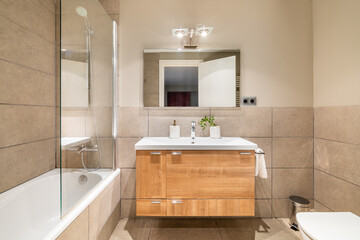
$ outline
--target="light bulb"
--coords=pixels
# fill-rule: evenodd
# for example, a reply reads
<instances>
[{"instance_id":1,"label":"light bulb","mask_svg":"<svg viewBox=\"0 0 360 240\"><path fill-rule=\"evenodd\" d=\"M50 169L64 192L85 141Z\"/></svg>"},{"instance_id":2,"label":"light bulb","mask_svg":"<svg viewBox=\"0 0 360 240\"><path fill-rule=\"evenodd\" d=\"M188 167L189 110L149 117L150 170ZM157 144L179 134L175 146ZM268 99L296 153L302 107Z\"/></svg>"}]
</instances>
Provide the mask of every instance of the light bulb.
<instances>
[{"instance_id":1,"label":"light bulb","mask_svg":"<svg viewBox=\"0 0 360 240\"><path fill-rule=\"evenodd\" d=\"M200 31L201 36L205 37L205 35L206 37L208 33L206 29L204 29Z\"/></svg>"},{"instance_id":2,"label":"light bulb","mask_svg":"<svg viewBox=\"0 0 360 240\"><path fill-rule=\"evenodd\" d=\"M182 31L178 31L176 34L178 38L182 38L183 36L183 32Z\"/></svg>"}]
</instances>

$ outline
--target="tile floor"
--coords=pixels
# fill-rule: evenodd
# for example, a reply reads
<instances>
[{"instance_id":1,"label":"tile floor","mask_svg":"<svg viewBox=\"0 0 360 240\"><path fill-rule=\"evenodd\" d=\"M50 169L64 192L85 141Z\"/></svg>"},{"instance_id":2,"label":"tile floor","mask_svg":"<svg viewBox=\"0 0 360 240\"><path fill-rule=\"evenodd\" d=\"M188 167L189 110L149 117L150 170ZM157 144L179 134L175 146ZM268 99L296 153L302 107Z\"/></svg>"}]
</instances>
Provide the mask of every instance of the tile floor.
<instances>
[{"instance_id":1,"label":"tile floor","mask_svg":"<svg viewBox=\"0 0 360 240\"><path fill-rule=\"evenodd\" d=\"M300 239L296 233L286 227L284 219L273 219L269 218L263 219L256 218L252 219L231 219L226 219L121 219L118 224L109 240L256 240L295 240Z\"/></svg>"}]
</instances>

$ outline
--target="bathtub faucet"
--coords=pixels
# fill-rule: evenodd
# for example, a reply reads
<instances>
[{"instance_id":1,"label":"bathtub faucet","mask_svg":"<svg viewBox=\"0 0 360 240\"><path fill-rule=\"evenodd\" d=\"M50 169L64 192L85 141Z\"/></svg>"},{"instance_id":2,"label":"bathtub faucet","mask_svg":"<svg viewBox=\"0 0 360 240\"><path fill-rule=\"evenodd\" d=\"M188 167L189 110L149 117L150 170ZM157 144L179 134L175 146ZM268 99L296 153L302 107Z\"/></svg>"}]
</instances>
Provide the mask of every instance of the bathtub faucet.
<instances>
[{"instance_id":1,"label":"bathtub faucet","mask_svg":"<svg viewBox=\"0 0 360 240\"><path fill-rule=\"evenodd\" d=\"M89 147L84 145L80 145L82 146L78 148L77 153L80 154L84 152L97 152L99 150L98 145L96 145Z\"/></svg>"}]
</instances>

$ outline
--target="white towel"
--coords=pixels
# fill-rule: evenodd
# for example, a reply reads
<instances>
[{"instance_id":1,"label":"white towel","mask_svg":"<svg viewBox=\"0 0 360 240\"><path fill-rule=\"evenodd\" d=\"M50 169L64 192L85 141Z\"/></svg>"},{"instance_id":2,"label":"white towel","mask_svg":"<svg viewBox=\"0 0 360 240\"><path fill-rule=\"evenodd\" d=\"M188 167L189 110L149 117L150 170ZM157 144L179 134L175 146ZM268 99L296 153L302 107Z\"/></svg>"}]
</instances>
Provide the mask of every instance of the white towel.
<instances>
[{"instance_id":1,"label":"white towel","mask_svg":"<svg viewBox=\"0 0 360 240\"><path fill-rule=\"evenodd\" d=\"M267 173L265 159L265 155L262 149L259 148L255 150L256 154L255 174L255 176L257 176L261 178L267 178Z\"/></svg>"}]
</instances>

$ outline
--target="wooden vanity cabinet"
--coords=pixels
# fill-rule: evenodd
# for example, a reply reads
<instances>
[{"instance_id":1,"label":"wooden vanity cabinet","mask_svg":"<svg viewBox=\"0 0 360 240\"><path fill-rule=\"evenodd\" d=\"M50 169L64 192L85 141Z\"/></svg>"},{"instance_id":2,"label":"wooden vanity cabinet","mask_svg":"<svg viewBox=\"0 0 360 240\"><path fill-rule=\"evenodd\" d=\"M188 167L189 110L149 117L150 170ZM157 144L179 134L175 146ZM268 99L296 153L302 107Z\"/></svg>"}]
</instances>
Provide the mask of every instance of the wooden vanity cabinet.
<instances>
[{"instance_id":1,"label":"wooden vanity cabinet","mask_svg":"<svg viewBox=\"0 0 360 240\"><path fill-rule=\"evenodd\" d=\"M228 151L136 151L136 181L137 215L140 216L254 216L255 200L255 155L254 151Z\"/></svg>"}]
</instances>

